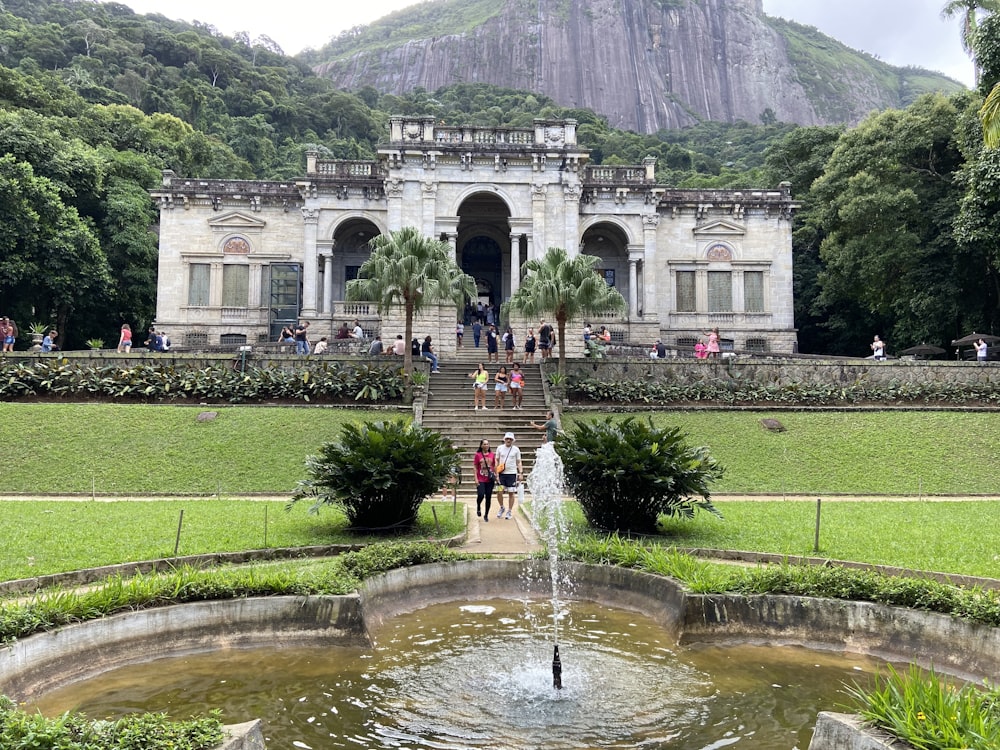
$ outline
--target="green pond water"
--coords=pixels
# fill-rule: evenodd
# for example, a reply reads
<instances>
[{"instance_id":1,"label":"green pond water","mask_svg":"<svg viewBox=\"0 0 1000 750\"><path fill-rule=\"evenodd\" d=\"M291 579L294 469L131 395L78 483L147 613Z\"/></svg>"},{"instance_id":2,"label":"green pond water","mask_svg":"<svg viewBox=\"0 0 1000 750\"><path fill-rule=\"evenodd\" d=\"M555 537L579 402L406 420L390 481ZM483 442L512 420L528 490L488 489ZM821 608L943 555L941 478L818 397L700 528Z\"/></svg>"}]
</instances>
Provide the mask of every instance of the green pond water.
<instances>
[{"instance_id":1,"label":"green pond water","mask_svg":"<svg viewBox=\"0 0 1000 750\"><path fill-rule=\"evenodd\" d=\"M227 724L263 718L268 750L332 750L336 748L402 748L450 750L483 748L577 750L597 748L806 750L818 710L844 710L846 684L868 684L879 663L868 658L785 647L751 646L677 646L671 636L648 617L580 602L566 602L559 618L559 642L563 668L563 690L552 688L552 609L548 602L501 601L436 605L392 620L378 634L375 648L315 648L232 650L153 661L121 669L49 694L35 706L47 714L80 709L92 718L109 718L136 711L164 711L178 720L219 707Z\"/></svg>"}]
</instances>

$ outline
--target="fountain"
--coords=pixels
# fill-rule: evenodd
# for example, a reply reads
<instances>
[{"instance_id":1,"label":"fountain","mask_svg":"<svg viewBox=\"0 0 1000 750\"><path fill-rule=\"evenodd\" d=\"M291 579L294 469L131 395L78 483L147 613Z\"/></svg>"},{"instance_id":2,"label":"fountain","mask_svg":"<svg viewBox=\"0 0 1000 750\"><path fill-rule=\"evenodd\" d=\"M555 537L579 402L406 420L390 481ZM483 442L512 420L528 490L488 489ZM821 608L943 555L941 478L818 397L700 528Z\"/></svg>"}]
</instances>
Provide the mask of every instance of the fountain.
<instances>
[{"instance_id":1,"label":"fountain","mask_svg":"<svg viewBox=\"0 0 1000 750\"><path fill-rule=\"evenodd\" d=\"M562 462L552 443L546 442L536 451L533 469L526 481L532 495L532 523L544 541L548 551L551 586L553 633L553 653L552 666L553 688L562 689L562 665L559 651L558 626L560 607L560 594L559 545L565 534L565 524L562 511L564 487Z\"/></svg>"}]
</instances>

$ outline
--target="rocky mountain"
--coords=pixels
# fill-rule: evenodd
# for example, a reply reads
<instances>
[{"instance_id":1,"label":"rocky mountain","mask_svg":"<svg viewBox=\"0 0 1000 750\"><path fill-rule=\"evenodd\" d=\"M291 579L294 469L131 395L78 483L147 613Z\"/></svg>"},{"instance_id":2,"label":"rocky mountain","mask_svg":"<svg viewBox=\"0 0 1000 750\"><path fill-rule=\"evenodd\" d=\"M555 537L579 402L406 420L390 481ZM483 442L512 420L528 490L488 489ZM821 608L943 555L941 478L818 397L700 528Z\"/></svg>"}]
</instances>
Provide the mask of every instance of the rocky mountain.
<instances>
[{"instance_id":1,"label":"rocky mountain","mask_svg":"<svg viewBox=\"0 0 1000 750\"><path fill-rule=\"evenodd\" d=\"M689 125L702 120L759 122L776 120L807 125L857 122L872 110L904 106L927 90L957 91L961 85L943 75L915 68L896 68L846 46L812 28L764 15L762 0L430 0L344 34L309 58L317 72L349 91L371 86L379 92L401 94L420 86L428 91L459 82L481 82L546 94L563 106L590 108L605 116L613 127L646 133Z\"/></svg>"}]
</instances>

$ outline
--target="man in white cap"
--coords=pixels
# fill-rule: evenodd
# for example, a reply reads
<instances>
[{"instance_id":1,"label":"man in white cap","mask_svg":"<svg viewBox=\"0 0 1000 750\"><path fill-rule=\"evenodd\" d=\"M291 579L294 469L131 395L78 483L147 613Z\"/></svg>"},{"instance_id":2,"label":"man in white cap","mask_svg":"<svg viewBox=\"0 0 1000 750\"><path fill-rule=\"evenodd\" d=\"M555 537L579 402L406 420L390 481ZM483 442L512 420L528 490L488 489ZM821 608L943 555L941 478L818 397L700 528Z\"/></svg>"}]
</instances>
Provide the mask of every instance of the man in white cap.
<instances>
[{"instance_id":1,"label":"man in white cap","mask_svg":"<svg viewBox=\"0 0 1000 750\"><path fill-rule=\"evenodd\" d=\"M521 451L514 443L515 439L514 433L506 431L503 441L503 445L497 448L495 456L498 477L499 509L497 518L511 519L515 501L515 494L518 484L523 478L523 469ZM503 499L504 490L508 495L508 505L505 513Z\"/></svg>"}]
</instances>

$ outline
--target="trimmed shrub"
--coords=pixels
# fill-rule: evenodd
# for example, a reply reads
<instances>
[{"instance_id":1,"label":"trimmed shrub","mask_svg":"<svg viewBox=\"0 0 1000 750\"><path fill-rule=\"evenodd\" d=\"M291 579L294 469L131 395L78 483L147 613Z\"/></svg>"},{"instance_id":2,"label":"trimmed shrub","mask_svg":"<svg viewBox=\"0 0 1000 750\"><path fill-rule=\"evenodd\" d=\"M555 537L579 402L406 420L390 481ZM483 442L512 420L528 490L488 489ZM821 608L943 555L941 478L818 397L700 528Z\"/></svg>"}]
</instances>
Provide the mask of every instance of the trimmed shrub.
<instances>
[{"instance_id":1,"label":"trimmed shrub","mask_svg":"<svg viewBox=\"0 0 1000 750\"><path fill-rule=\"evenodd\" d=\"M722 476L724 470L708 453L707 449L688 447L679 428L657 428L651 421L631 417L621 420L608 418L603 421L579 423L557 443L557 450L563 462L567 485L576 497L590 525L609 530L645 532L655 531L659 515L692 517L698 508L720 516L710 501L709 484Z\"/></svg>"},{"instance_id":2,"label":"trimmed shrub","mask_svg":"<svg viewBox=\"0 0 1000 750\"><path fill-rule=\"evenodd\" d=\"M307 498L313 500L312 513L325 504L343 508L352 529L370 531L392 531L410 529L416 520L419 507L423 500L443 487L449 476L458 470L459 452L448 439L436 432L399 421L344 425L340 441L322 444L319 455L306 457L306 467L310 477L300 482L290 504Z\"/></svg>"}]
</instances>

